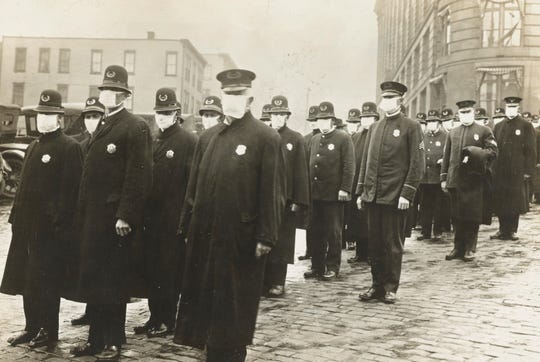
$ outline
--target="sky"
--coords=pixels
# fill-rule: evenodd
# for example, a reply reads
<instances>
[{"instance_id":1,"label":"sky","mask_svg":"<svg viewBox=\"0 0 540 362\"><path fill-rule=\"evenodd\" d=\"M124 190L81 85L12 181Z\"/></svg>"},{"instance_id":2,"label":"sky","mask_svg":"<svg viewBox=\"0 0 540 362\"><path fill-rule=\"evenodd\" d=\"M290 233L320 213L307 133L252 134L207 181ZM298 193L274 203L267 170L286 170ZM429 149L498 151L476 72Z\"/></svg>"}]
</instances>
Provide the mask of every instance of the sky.
<instances>
[{"instance_id":1,"label":"sky","mask_svg":"<svg viewBox=\"0 0 540 362\"><path fill-rule=\"evenodd\" d=\"M337 117L346 118L349 108L360 108L363 102L374 100L376 86L377 22L373 9L375 0L0 0L0 35L21 36L57 36L82 37L145 38L147 31L155 31L156 38L189 39L201 53L228 52L239 66L256 72L257 78L253 84L255 99L253 107L255 116L259 116L262 105L269 102L273 95L281 94L288 97L293 119L305 119L307 107L327 100L334 103Z\"/></svg>"}]
</instances>

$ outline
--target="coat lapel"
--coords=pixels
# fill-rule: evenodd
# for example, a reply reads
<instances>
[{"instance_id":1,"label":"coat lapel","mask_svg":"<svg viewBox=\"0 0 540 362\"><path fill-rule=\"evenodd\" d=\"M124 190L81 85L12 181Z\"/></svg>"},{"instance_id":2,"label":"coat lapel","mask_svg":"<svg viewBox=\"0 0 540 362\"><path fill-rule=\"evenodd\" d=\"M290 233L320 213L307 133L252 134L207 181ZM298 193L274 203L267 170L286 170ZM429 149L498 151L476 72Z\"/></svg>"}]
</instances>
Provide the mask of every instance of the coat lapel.
<instances>
[{"instance_id":1,"label":"coat lapel","mask_svg":"<svg viewBox=\"0 0 540 362\"><path fill-rule=\"evenodd\" d=\"M123 110L106 119L105 120L105 124L101 125L100 126L96 131L94 135L91 139L89 143L89 146L99 139L108 134L113 127L117 124L119 119L123 116L126 111L124 108Z\"/></svg>"}]
</instances>

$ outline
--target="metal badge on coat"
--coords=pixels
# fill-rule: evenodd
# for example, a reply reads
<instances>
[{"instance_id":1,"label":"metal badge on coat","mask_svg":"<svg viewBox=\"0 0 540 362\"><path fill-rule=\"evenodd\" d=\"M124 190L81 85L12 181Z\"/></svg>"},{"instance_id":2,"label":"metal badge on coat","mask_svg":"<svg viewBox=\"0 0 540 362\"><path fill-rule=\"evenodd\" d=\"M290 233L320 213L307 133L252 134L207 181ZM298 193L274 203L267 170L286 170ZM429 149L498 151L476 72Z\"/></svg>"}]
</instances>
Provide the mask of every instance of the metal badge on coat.
<instances>
[{"instance_id":1,"label":"metal badge on coat","mask_svg":"<svg viewBox=\"0 0 540 362\"><path fill-rule=\"evenodd\" d=\"M48 154L44 154L41 159L42 163L46 163L45 164L50 162L51 158L52 157Z\"/></svg>"},{"instance_id":2,"label":"metal badge on coat","mask_svg":"<svg viewBox=\"0 0 540 362\"><path fill-rule=\"evenodd\" d=\"M286 146L289 151L292 151L293 149L293 145L291 143L287 143L287 145Z\"/></svg>"},{"instance_id":3,"label":"metal badge on coat","mask_svg":"<svg viewBox=\"0 0 540 362\"><path fill-rule=\"evenodd\" d=\"M111 143L112 144L107 145L107 148L106 149L109 154L111 154L115 153L117 149L115 144Z\"/></svg>"},{"instance_id":4,"label":"metal badge on coat","mask_svg":"<svg viewBox=\"0 0 540 362\"><path fill-rule=\"evenodd\" d=\"M399 137L400 135L400 131L399 129L395 129L393 132L393 136L395 137Z\"/></svg>"},{"instance_id":5,"label":"metal badge on coat","mask_svg":"<svg viewBox=\"0 0 540 362\"><path fill-rule=\"evenodd\" d=\"M474 137L474 140L478 141L479 139L479 135L478 134L474 134L473 139Z\"/></svg>"},{"instance_id":6,"label":"metal badge on coat","mask_svg":"<svg viewBox=\"0 0 540 362\"><path fill-rule=\"evenodd\" d=\"M441 147L441 142L440 141L436 141L436 145L437 147Z\"/></svg>"},{"instance_id":7,"label":"metal badge on coat","mask_svg":"<svg viewBox=\"0 0 540 362\"><path fill-rule=\"evenodd\" d=\"M238 145L235 151L237 155L239 155L241 156L245 154L247 149L248 148L244 145Z\"/></svg>"},{"instance_id":8,"label":"metal badge on coat","mask_svg":"<svg viewBox=\"0 0 540 362\"><path fill-rule=\"evenodd\" d=\"M170 159L174 157L174 151L172 150L168 150L166 153L166 157Z\"/></svg>"},{"instance_id":9,"label":"metal badge on coat","mask_svg":"<svg viewBox=\"0 0 540 362\"><path fill-rule=\"evenodd\" d=\"M521 132L518 128L515 132L515 135L519 136L521 133Z\"/></svg>"},{"instance_id":10,"label":"metal badge on coat","mask_svg":"<svg viewBox=\"0 0 540 362\"><path fill-rule=\"evenodd\" d=\"M328 145L328 149L331 151L335 149L335 145L331 143Z\"/></svg>"}]
</instances>

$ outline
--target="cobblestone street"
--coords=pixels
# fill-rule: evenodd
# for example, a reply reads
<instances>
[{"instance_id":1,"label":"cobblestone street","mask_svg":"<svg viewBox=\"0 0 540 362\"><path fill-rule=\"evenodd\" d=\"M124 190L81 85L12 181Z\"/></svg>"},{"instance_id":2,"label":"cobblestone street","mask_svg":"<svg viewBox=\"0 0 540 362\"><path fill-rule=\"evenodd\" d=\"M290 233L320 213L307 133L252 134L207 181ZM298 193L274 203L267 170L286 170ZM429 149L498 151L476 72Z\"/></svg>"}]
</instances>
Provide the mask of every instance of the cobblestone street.
<instances>
[{"instance_id":1,"label":"cobblestone street","mask_svg":"<svg viewBox=\"0 0 540 362\"><path fill-rule=\"evenodd\" d=\"M439 360L458 361L464 360L540 361L540 207L534 206L533 211L521 218L519 242L491 241L488 236L496 230L497 222L488 227L481 227L476 262L444 261L444 255L451 250L451 234L440 242L416 241L416 234L406 242L401 284L396 305L358 302L358 294L371 284L368 265L351 268L346 261L354 252L343 252L342 272L337 282L304 281L302 276L309 262L298 262L289 268L287 294L283 299L261 301L255 344L249 348L248 361L429 361ZM25 346L11 347L5 341L11 334L25 328L21 297L0 295L0 361L46 360L50 362L69 359L69 348L86 337L88 327L72 327L68 321L83 312L84 305L62 300L60 319L60 342L54 350L31 350ZM127 328L128 342L123 351L124 360L159 361L197 361L203 357L199 352L176 345L169 339L148 339L132 335L133 326L146 321L148 315L145 299L128 304ZM10 233L7 221L10 205L4 202L0 207L0 267L2 274L10 240ZM303 254L305 244L303 231L298 231L296 255ZM73 360L90 361L94 358L79 358Z\"/></svg>"}]
</instances>

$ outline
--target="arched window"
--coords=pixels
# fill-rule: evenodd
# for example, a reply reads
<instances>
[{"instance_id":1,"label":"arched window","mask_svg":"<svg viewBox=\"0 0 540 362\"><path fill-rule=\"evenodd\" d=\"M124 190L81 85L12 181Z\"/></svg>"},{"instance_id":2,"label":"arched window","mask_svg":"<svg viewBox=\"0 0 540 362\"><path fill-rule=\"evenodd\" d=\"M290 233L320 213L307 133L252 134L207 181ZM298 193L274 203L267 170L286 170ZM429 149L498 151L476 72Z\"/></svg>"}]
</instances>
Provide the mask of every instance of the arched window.
<instances>
[{"instance_id":1,"label":"arched window","mask_svg":"<svg viewBox=\"0 0 540 362\"><path fill-rule=\"evenodd\" d=\"M496 47L521 46L522 22L522 16L520 4L518 0L484 0L482 6L482 24L483 28L482 39L482 47Z\"/></svg>"}]
</instances>

